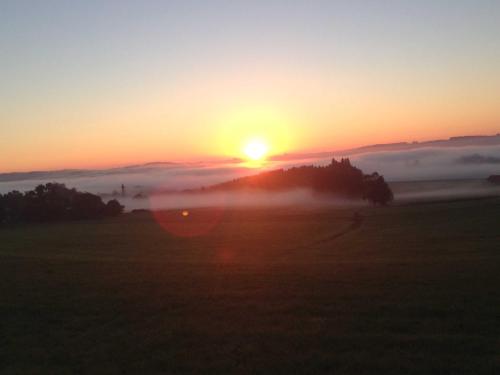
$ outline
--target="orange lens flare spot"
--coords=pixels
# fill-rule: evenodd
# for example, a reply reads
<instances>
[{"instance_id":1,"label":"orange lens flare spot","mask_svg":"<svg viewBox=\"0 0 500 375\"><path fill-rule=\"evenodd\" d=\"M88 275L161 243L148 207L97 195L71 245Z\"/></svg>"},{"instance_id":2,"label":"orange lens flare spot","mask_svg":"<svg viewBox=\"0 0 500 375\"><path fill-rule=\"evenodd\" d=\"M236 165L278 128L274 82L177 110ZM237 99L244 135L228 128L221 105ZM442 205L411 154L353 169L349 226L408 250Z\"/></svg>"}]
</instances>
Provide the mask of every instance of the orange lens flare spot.
<instances>
[{"instance_id":1,"label":"orange lens flare spot","mask_svg":"<svg viewBox=\"0 0 500 375\"><path fill-rule=\"evenodd\" d=\"M189 201L193 199L192 195L186 194L175 194L165 193L162 189L150 194L149 199L149 204L151 212L156 222L167 232L178 237L193 237L209 235L219 223L225 210L225 201L219 201L217 205L212 207L201 207L193 209L188 209L184 207L189 207Z\"/></svg>"}]
</instances>

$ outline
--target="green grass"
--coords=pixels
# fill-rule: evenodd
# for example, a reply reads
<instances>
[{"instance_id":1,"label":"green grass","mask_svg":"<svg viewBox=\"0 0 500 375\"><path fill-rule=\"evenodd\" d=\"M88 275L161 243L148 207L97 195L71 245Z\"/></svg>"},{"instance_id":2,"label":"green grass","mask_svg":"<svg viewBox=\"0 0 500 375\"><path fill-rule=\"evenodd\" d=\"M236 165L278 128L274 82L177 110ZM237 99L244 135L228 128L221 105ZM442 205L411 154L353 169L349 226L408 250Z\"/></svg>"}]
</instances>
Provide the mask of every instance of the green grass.
<instances>
[{"instance_id":1,"label":"green grass","mask_svg":"<svg viewBox=\"0 0 500 375\"><path fill-rule=\"evenodd\" d=\"M250 209L228 210L214 230L202 238L177 238L164 231L148 214L131 214L111 220L22 226L0 229L0 373L4 374L229 373L449 374L500 374L500 200L481 200L361 210L364 218L361 226L335 239L335 234L346 231L352 223L352 210Z\"/></svg>"}]
</instances>

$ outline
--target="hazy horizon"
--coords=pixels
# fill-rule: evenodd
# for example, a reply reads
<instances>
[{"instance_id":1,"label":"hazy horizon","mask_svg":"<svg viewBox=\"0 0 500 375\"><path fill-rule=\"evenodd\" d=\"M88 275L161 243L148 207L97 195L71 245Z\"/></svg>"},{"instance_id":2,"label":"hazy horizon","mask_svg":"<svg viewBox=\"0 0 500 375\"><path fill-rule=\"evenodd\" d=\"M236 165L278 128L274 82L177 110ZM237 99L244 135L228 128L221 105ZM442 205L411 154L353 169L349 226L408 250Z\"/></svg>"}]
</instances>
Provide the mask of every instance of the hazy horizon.
<instances>
[{"instance_id":1,"label":"hazy horizon","mask_svg":"<svg viewBox=\"0 0 500 375\"><path fill-rule=\"evenodd\" d=\"M446 143L456 139L471 137L474 138L485 138L489 140L500 136L500 133L493 134L483 134L455 135L438 139L410 140L402 140L391 143L367 144L357 145L353 147L337 150L330 149L310 150L299 152L284 152L280 154L271 154L267 156L265 161L261 163L248 163L244 157L220 157L212 156L196 158L185 160L180 159L164 160L129 161L111 165L83 166L76 166L69 168L41 169L11 170L0 170L0 175L8 175L13 174L26 175L30 173L43 172L86 171L108 171L116 169L150 166L161 164L170 164L198 166L205 164L215 165L222 164L235 164L239 167L257 170L270 165L275 161L286 161L288 157L299 162L310 156L312 161L321 160L314 155L319 154L329 154L333 157L348 157L354 154L359 154L372 153L386 151L390 152L399 150L390 149L394 145L404 144L408 146L407 151L418 148L447 147L466 147L464 146L453 146L452 144L445 146L434 146L433 143L438 142L442 142ZM471 142L473 143L467 146L475 146L479 147L490 146L500 146L500 138L498 142L489 143L484 144ZM365 148L374 148L379 146L382 150L365 150ZM285 160L280 159L285 156Z\"/></svg>"}]
</instances>

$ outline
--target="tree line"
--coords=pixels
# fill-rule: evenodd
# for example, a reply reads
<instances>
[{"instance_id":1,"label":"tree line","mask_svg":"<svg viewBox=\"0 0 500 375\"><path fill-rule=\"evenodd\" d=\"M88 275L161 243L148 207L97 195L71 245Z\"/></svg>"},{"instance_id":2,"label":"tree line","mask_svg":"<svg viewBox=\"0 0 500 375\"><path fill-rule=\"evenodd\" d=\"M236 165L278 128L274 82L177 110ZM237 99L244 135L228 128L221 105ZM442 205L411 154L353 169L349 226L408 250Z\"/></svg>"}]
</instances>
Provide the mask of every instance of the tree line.
<instances>
[{"instance_id":1,"label":"tree line","mask_svg":"<svg viewBox=\"0 0 500 375\"><path fill-rule=\"evenodd\" d=\"M66 220L75 220L100 218L120 215L123 211L124 207L118 201L114 199L104 203L101 197L90 193L77 191L75 188L67 188L64 184L54 183L47 183L46 185L38 185L35 189L22 193L18 191L12 191L5 194L0 194L0 223L43 222Z\"/></svg>"},{"instance_id":2,"label":"tree line","mask_svg":"<svg viewBox=\"0 0 500 375\"><path fill-rule=\"evenodd\" d=\"M274 191L286 190L296 188L309 188L316 192L328 194L354 199L364 199L376 204L385 205L393 200L393 193L383 177L376 172L368 175L364 174L361 170L353 166L348 158L344 158L339 161L332 159L331 165L323 166L303 166L291 168L287 170L281 169L262 173L252 176L244 177L209 187L203 191L223 190L254 189Z\"/></svg>"}]
</instances>

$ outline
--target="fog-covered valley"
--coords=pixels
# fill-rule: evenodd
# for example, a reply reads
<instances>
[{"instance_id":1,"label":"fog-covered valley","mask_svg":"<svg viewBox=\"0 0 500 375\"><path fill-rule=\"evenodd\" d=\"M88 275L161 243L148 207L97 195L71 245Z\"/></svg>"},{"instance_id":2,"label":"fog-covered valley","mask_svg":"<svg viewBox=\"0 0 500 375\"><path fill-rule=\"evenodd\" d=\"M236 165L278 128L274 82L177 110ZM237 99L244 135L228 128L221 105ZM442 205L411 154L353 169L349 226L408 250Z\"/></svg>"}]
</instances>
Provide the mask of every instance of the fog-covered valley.
<instances>
[{"instance_id":1,"label":"fog-covered valley","mask_svg":"<svg viewBox=\"0 0 500 375\"><path fill-rule=\"evenodd\" d=\"M289 156L286 160L268 161L259 168L253 168L240 161L224 161L189 163L155 163L100 170L71 170L0 174L0 193L16 190L23 191L32 189L38 184L50 182L59 182L78 189L101 195L105 199L117 198L125 205L127 210L138 208L149 208L153 205L166 208L213 205L217 204L241 206L241 205L346 204L346 201L323 198L319 198L306 190L300 190L281 193L240 193L182 194L181 190L198 188L269 170L305 165L326 165L331 161L331 157L349 157L353 165L367 173L378 172L386 178L394 192L396 202L401 202L415 200L500 195L500 186L487 182L488 175L500 174L500 145L479 145L456 147L421 147L413 149L334 153L330 156L293 158Z\"/></svg>"}]
</instances>

